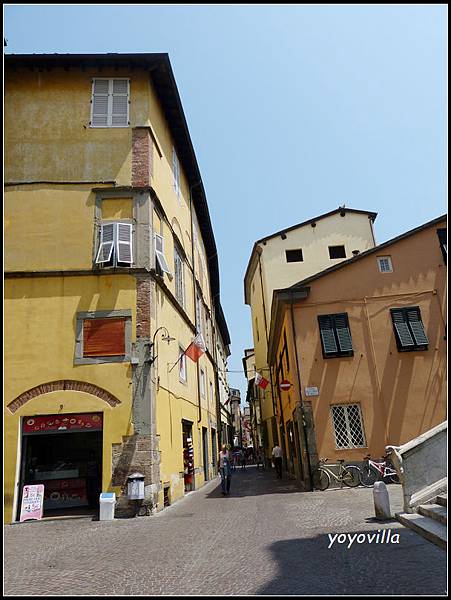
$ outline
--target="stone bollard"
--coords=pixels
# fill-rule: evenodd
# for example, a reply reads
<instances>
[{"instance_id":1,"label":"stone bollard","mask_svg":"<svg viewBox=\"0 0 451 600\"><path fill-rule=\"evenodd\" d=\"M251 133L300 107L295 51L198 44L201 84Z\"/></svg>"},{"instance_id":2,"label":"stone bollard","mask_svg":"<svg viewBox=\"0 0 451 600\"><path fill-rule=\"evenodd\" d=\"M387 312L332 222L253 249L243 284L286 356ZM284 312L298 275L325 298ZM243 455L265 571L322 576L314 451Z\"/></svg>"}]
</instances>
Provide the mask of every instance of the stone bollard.
<instances>
[{"instance_id":1,"label":"stone bollard","mask_svg":"<svg viewBox=\"0 0 451 600\"><path fill-rule=\"evenodd\" d=\"M391 518L391 514L389 496L387 488L385 483L381 481L374 483L373 491L373 495L375 511L375 515L377 519L382 520L386 520Z\"/></svg>"}]
</instances>

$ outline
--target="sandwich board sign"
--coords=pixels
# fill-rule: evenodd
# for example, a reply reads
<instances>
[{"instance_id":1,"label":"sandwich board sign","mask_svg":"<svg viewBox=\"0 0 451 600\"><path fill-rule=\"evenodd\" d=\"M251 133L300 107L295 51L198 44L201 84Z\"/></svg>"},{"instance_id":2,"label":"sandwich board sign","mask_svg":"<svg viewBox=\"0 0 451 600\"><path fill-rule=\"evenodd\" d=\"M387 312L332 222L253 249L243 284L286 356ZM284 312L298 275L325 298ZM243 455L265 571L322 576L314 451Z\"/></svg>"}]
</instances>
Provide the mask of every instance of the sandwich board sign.
<instances>
[{"instance_id":1,"label":"sandwich board sign","mask_svg":"<svg viewBox=\"0 0 451 600\"><path fill-rule=\"evenodd\" d=\"M31 519L41 519L43 514L44 490L44 484L39 484L37 485L25 485L23 489L21 511L20 518L20 522Z\"/></svg>"}]
</instances>

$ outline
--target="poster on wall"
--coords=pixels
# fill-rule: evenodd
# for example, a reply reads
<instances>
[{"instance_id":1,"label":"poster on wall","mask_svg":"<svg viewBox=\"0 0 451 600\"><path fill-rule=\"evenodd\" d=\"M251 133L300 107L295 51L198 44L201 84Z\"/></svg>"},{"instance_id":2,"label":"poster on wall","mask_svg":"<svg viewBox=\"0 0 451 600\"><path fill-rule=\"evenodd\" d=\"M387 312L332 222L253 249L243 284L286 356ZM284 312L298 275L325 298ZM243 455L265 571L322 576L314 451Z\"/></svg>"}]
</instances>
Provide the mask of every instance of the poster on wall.
<instances>
[{"instance_id":1,"label":"poster on wall","mask_svg":"<svg viewBox=\"0 0 451 600\"><path fill-rule=\"evenodd\" d=\"M25 485L23 489L21 511L20 518L20 522L31 519L41 520L43 513L44 487L43 483L36 485Z\"/></svg>"}]
</instances>

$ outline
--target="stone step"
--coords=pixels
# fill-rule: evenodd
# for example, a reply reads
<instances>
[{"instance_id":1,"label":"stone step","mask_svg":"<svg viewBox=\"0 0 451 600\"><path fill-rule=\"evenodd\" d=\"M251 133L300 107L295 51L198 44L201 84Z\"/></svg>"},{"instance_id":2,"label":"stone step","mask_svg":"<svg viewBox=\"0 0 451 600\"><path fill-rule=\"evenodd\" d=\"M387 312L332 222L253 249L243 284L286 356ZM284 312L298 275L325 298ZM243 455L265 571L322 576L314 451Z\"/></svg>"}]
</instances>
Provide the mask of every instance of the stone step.
<instances>
[{"instance_id":1,"label":"stone step","mask_svg":"<svg viewBox=\"0 0 451 600\"><path fill-rule=\"evenodd\" d=\"M447 494L444 494L437 496L436 500L437 504L439 504L446 507L447 505Z\"/></svg>"},{"instance_id":2,"label":"stone step","mask_svg":"<svg viewBox=\"0 0 451 600\"><path fill-rule=\"evenodd\" d=\"M441 548L446 550L447 542L447 530L446 526L428 517L415 513L397 513L396 517L400 523L412 529L426 539L432 542Z\"/></svg>"},{"instance_id":3,"label":"stone step","mask_svg":"<svg viewBox=\"0 0 451 600\"><path fill-rule=\"evenodd\" d=\"M442 524L447 525L447 508L441 505L432 503L430 504L420 505L418 508L418 512L423 515L427 517L431 518Z\"/></svg>"}]
</instances>

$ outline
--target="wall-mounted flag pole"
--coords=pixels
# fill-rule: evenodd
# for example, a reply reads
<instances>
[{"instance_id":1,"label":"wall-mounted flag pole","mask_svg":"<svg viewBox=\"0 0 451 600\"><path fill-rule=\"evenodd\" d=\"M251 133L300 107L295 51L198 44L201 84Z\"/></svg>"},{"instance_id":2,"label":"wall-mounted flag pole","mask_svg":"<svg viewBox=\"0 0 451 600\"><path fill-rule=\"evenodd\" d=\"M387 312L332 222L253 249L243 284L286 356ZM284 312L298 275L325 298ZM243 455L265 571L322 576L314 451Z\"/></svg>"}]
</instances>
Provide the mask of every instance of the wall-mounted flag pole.
<instances>
[{"instance_id":1,"label":"wall-mounted flag pole","mask_svg":"<svg viewBox=\"0 0 451 600\"><path fill-rule=\"evenodd\" d=\"M202 334L199 333L194 339L184 352L179 357L175 364L171 368L169 371L170 373L178 363L179 363L183 356L188 356L192 361L197 363L199 359L206 351L206 347L203 339Z\"/></svg>"}]
</instances>

